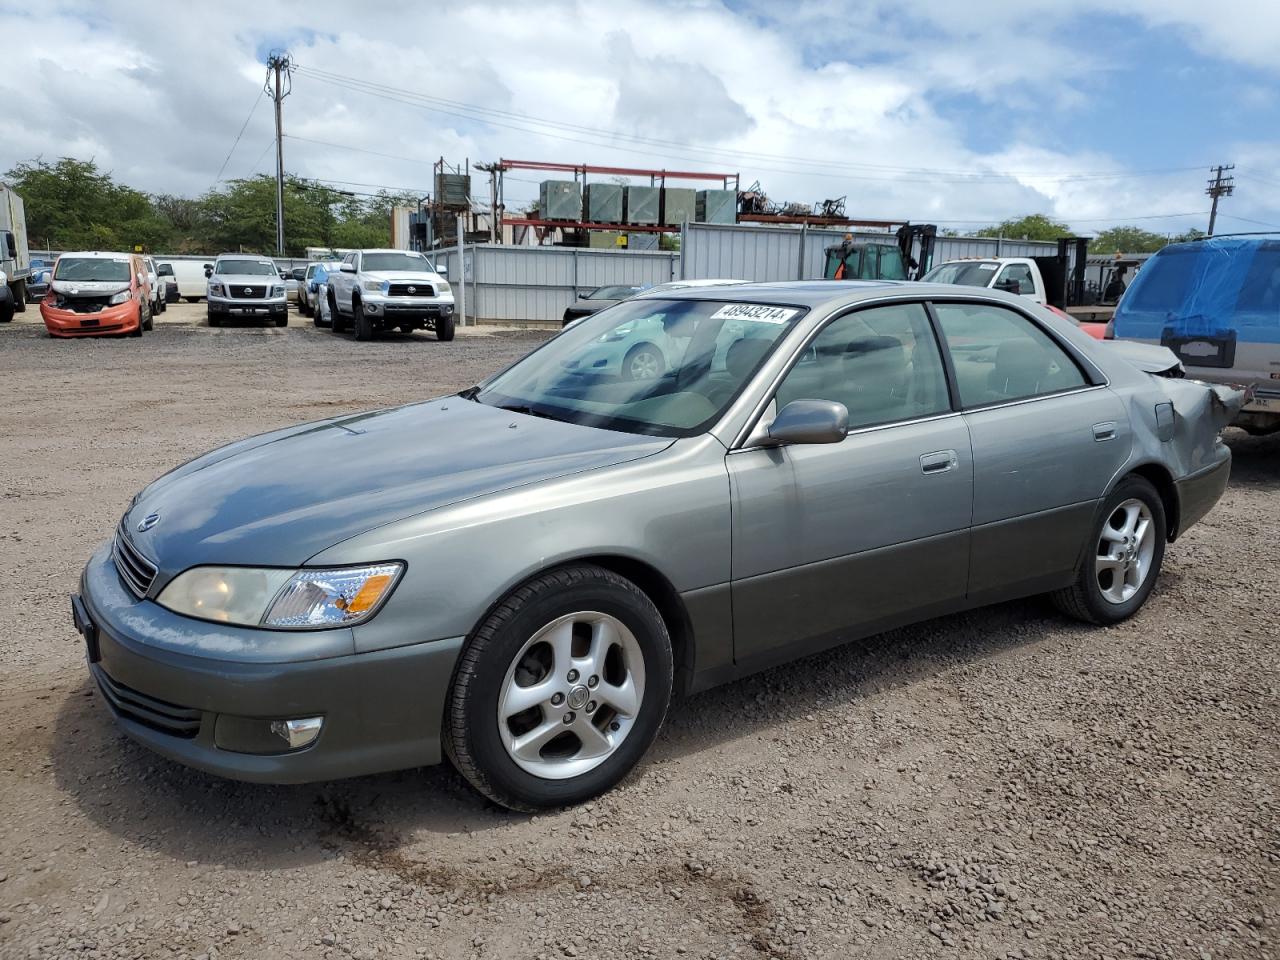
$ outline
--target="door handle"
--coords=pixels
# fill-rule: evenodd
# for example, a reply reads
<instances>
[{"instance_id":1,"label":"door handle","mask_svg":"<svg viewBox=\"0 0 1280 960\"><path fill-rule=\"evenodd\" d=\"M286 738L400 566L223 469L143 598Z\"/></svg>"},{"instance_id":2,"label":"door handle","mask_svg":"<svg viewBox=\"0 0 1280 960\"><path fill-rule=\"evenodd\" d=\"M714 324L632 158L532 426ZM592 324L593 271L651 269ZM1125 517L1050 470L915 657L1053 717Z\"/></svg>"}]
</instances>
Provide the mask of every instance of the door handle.
<instances>
[{"instance_id":1,"label":"door handle","mask_svg":"<svg viewBox=\"0 0 1280 960\"><path fill-rule=\"evenodd\" d=\"M920 460L922 474L936 474L948 472L956 468L958 464L958 456L955 450L942 450L921 455Z\"/></svg>"},{"instance_id":2,"label":"door handle","mask_svg":"<svg viewBox=\"0 0 1280 960\"><path fill-rule=\"evenodd\" d=\"M1092 428L1094 439L1099 442L1114 439L1117 432L1117 424L1113 421L1095 423Z\"/></svg>"}]
</instances>

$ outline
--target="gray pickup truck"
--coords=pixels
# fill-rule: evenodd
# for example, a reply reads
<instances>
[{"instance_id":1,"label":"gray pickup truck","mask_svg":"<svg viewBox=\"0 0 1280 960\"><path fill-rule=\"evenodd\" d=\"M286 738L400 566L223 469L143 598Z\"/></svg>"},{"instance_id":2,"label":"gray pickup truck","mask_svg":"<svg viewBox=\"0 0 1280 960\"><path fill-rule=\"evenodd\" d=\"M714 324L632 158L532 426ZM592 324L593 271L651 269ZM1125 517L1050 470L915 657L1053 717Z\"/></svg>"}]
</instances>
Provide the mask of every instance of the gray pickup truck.
<instances>
[{"instance_id":1,"label":"gray pickup truck","mask_svg":"<svg viewBox=\"0 0 1280 960\"><path fill-rule=\"evenodd\" d=\"M432 262L420 253L401 250L374 249L348 252L335 272L331 267L328 273L328 305L334 332L353 331L357 340L370 340L375 333L397 329L407 333L417 329L432 329L440 341L453 340L455 326L453 293L450 286Z\"/></svg>"}]
</instances>

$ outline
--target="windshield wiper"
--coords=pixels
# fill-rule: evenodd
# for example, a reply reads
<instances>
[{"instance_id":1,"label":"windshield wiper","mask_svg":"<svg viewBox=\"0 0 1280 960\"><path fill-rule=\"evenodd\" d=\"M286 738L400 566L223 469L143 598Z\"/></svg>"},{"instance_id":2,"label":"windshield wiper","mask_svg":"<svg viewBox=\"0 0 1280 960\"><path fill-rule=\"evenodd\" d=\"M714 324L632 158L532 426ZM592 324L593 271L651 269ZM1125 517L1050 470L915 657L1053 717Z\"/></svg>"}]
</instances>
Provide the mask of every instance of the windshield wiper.
<instances>
[{"instance_id":1,"label":"windshield wiper","mask_svg":"<svg viewBox=\"0 0 1280 960\"><path fill-rule=\"evenodd\" d=\"M477 398L481 389L479 385L475 385L458 392L457 396L463 399L479 402Z\"/></svg>"},{"instance_id":2,"label":"windshield wiper","mask_svg":"<svg viewBox=\"0 0 1280 960\"><path fill-rule=\"evenodd\" d=\"M529 406L512 404L513 405L499 405L495 408L507 411L555 421L564 422L564 418L550 413L535 409Z\"/></svg>"}]
</instances>

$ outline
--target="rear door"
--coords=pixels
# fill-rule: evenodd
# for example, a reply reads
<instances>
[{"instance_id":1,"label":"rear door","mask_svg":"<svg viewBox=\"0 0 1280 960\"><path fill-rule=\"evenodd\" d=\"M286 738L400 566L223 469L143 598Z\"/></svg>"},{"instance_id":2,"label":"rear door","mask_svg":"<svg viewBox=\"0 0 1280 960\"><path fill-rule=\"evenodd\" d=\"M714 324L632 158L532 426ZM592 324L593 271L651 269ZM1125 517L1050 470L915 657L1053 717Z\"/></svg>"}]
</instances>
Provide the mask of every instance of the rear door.
<instances>
[{"instance_id":1,"label":"rear door","mask_svg":"<svg viewBox=\"0 0 1280 960\"><path fill-rule=\"evenodd\" d=\"M952 409L939 347L922 303L905 303L863 309L831 320L802 353L775 391L775 411L797 399L827 399L845 404L850 416L849 435L840 443L740 449L727 455L732 499L735 658L740 664L782 659L905 619L922 619L962 599L967 580L973 468L968 431L961 415Z\"/></svg>"},{"instance_id":2,"label":"rear door","mask_svg":"<svg viewBox=\"0 0 1280 960\"><path fill-rule=\"evenodd\" d=\"M1128 457L1133 440L1123 403L1107 386L1096 382L1032 316L996 302L957 301L932 304L950 357L958 395L972 441L974 476L969 598L978 601L1064 585L1077 566L1100 498Z\"/></svg>"}]
</instances>

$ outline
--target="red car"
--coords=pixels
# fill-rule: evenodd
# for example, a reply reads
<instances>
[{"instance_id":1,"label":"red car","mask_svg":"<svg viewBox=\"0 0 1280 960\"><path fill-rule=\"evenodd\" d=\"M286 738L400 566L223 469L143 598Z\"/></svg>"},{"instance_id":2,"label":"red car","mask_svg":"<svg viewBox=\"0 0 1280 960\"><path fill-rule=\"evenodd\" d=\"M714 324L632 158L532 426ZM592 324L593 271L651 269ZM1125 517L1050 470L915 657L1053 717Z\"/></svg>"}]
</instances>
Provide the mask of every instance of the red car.
<instances>
[{"instance_id":1,"label":"red car","mask_svg":"<svg viewBox=\"0 0 1280 960\"><path fill-rule=\"evenodd\" d=\"M55 264L49 290L40 304L41 314L50 336L67 337L125 333L140 337L144 330L152 330L153 320L150 305L152 299L146 266L139 254L85 252L61 254Z\"/></svg>"},{"instance_id":2,"label":"red car","mask_svg":"<svg viewBox=\"0 0 1280 960\"><path fill-rule=\"evenodd\" d=\"M1092 337L1101 340L1106 338L1107 323L1101 322L1081 321L1063 310L1050 304L1046 304L1047 308L1056 314L1070 321Z\"/></svg>"}]
</instances>

